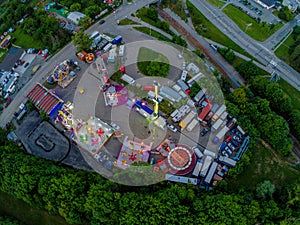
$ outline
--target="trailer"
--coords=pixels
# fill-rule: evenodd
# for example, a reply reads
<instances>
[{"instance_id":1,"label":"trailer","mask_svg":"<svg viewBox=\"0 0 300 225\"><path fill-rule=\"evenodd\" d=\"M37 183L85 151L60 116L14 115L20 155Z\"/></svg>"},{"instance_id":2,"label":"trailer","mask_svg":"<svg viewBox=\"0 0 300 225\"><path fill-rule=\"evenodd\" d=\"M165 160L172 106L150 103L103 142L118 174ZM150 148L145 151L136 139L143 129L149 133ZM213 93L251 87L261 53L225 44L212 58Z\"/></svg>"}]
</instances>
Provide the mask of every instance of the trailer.
<instances>
[{"instance_id":1,"label":"trailer","mask_svg":"<svg viewBox=\"0 0 300 225\"><path fill-rule=\"evenodd\" d=\"M237 130L243 135L241 136L244 136L246 132L239 126L237 126Z\"/></svg>"},{"instance_id":2,"label":"trailer","mask_svg":"<svg viewBox=\"0 0 300 225\"><path fill-rule=\"evenodd\" d=\"M125 49L125 45L120 45L119 50L119 56L122 57L124 56Z\"/></svg>"},{"instance_id":3,"label":"trailer","mask_svg":"<svg viewBox=\"0 0 300 225\"><path fill-rule=\"evenodd\" d=\"M125 74L123 75L122 75L121 79L129 84L134 86L135 84L135 80L131 77L126 74Z\"/></svg>"},{"instance_id":4,"label":"trailer","mask_svg":"<svg viewBox=\"0 0 300 225\"><path fill-rule=\"evenodd\" d=\"M195 115L194 111L190 111L190 112L184 119L180 121L179 125L181 128L181 130L184 130L186 127L192 120L195 116L196 114Z\"/></svg>"},{"instance_id":5,"label":"trailer","mask_svg":"<svg viewBox=\"0 0 300 225\"><path fill-rule=\"evenodd\" d=\"M197 185L197 184L199 180L196 178L191 178L183 176L178 176L171 174L166 173L165 176L165 180L176 182L178 182L188 184L192 184Z\"/></svg>"},{"instance_id":6,"label":"trailer","mask_svg":"<svg viewBox=\"0 0 300 225\"><path fill-rule=\"evenodd\" d=\"M179 81L178 79L176 83L181 87L181 88L185 93L189 94L190 92L189 86L181 79L179 79Z\"/></svg>"},{"instance_id":7,"label":"trailer","mask_svg":"<svg viewBox=\"0 0 300 225\"><path fill-rule=\"evenodd\" d=\"M204 88L198 92L194 98L194 100L197 104L198 103L203 99L204 99L206 91L206 89Z\"/></svg>"},{"instance_id":8,"label":"trailer","mask_svg":"<svg viewBox=\"0 0 300 225\"><path fill-rule=\"evenodd\" d=\"M205 177L205 175L206 175L209 168L213 160L213 158L209 156L206 156L205 160L204 158L204 162L200 172L200 176Z\"/></svg>"},{"instance_id":9,"label":"trailer","mask_svg":"<svg viewBox=\"0 0 300 225\"><path fill-rule=\"evenodd\" d=\"M201 123L209 112L211 108L212 105L208 102L208 103L199 115L198 118Z\"/></svg>"},{"instance_id":10,"label":"trailer","mask_svg":"<svg viewBox=\"0 0 300 225\"><path fill-rule=\"evenodd\" d=\"M189 80L187 82L188 86L191 87L195 81L196 81L202 77L204 77L204 76L200 71L198 74L193 77Z\"/></svg>"},{"instance_id":11,"label":"trailer","mask_svg":"<svg viewBox=\"0 0 300 225\"><path fill-rule=\"evenodd\" d=\"M219 162L220 162L228 166L233 167L236 165L236 161L230 158L223 156L219 156L218 158Z\"/></svg>"},{"instance_id":12,"label":"trailer","mask_svg":"<svg viewBox=\"0 0 300 225\"><path fill-rule=\"evenodd\" d=\"M223 121L220 117L213 125L211 129L212 131L213 132L214 132L219 129L220 126L222 125Z\"/></svg>"},{"instance_id":13,"label":"trailer","mask_svg":"<svg viewBox=\"0 0 300 225\"><path fill-rule=\"evenodd\" d=\"M204 183L208 185L210 184L217 168L218 164L217 162L213 162L209 170L207 175L204 180Z\"/></svg>"},{"instance_id":14,"label":"trailer","mask_svg":"<svg viewBox=\"0 0 300 225\"><path fill-rule=\"evenodd\" d=\"M192 174L193 176L198 177L203 164L203 160L199 159L198 159L197 163L194 169Z\"/></svg>"},{"instance_id":15,"label":"trailer","mask_svg":"<svg viewBox=\"0 0 300 225\"><path fill-rule=\"evenodd\" d=\"M186 127L187 131L191 132L197 125L199 121L198 120L194 118L191 122L187 127L187 129Z\"/></svg>"},{"instance_id":16,"label":"trailer","mask_svg":"<svg viewBox=\"0 0 300 225\"><path fill-rule=\"evenodd\" d=\"M212 121L215 122L221 115L221 114L225 112L226 108L227 107L223 104L216 112L212 118Z\"/></svg>"},{"instance_id":17,"label":"trailer","mask_svg":"<svg viewBox=\"0 0 300 225\"><path fill-rule=\"evenodd\" d=\"M213 139L213 143L215 143L215 144L219 142L225 135L228 131L230 129L226 126L224 126L217 134L215 138Z\"/></svg>"},{"instance_id":18,"label":"trailer","mask_svg":"<svg viewBox=\"0 0 300 225\"><path fill-rule=\"evenodd\" d=\"M206 149L205 149L203 153L205 155L209 156L213 158L217 158L217 157L216 153L213 152Z\"/></svg>"},{"instance_id":19,"label":"trailer","mask_svg":"<svg viewBox=\"0 0 300 225\"><path fill-rule=\"evenodd\" d=\"M226 111L220 116L220 119L224 120L223 121L227 118L228 114Z\"/></svg>"},{"instance_id":20,"label":"trailer","mask_svg":"<svg viewBox=\"0 0 300 225\"><path fill-rule=\"evenodd\" d=\"M112 47L112 44L110 43L108 43L103 49L104 52L108 52Z\"/></svg>"}]
</instances>

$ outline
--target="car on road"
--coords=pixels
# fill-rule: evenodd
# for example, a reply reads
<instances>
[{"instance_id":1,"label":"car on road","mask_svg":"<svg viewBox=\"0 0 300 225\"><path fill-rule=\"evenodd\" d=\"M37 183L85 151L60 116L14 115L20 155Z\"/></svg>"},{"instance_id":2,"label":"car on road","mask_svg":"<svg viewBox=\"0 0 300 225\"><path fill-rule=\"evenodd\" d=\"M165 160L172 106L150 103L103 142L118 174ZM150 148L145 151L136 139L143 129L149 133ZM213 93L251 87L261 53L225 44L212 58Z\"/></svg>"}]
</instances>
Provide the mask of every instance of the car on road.
<instances>
[{"instance_id":1,"label":"car on road","mask_svg":"<svg viewBox=\"0 0 300 225\"><path fill-rule=\"evenodd\" d=\"M170 130L174 132L174 133L177 132L177 128L173 125L172 124L168 124L167 126Z\"/></svg>"},{"instance_id":2,"label":"car on road","mask_svg":"<svg viewBox=\"0 0 300 225\"><path fill-rule=\"evenodd\" d=\"M105 20L100 20L99 22L99 26L100 25L105 23Z\"/></svg>"},{"instance_id":3,"label":"car on road","mask_svg":"<svg viewBox=\"0 0 300 225\"><path fill-rule=\"evenodd\" d=\"M205 136L208 132L209 131L208 128L204 128L201 132L201 134L200 132L201 136Z\"/></svg>"},{"instance_id":4,"label":"car on road","mask_svg":"<svg viewBox=\"0 0 300 225\"><path fill-rule=\"evenodd\" d=\"M28 62L24 64L24 68L27 68L29 66L29 62Z\"/></svg>"}]
</instances>

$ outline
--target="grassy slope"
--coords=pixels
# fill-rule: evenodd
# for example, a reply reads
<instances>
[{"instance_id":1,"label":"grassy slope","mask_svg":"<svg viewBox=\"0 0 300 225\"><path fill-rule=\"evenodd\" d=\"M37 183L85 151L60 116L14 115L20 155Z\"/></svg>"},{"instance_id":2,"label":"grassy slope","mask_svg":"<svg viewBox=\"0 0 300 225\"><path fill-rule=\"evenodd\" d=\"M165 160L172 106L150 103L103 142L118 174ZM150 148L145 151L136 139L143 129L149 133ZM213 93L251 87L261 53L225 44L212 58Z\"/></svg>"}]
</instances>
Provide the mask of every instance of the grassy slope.
<instances>
[{"instance_id":1,"label":"grassy slope","mask_svg":"<svg viewBox=\"0 0 300 225\"><path fill-rule=\"evenodd\" d=\"M290 64L289 53L288 54L289 47L293 45L295 42L291 34L284 42L284 43L281 44L275 52L275 55L282 60L289 64Z\"/></svg>"},{"instance_id":2,"label":"grassy slope","mask_svg":"<svg viewBox=\"0 0 300 225\"><path fill-rule=\"evenodd\" d=\"M284 80L282 79L280 79L279 82L280 85L287 94L291 97L293 109L297 109L300 110L300 92Z\"/></svg>"},{"instance_id":3,"label":"grassy slope","mask_svg":"<svg viewBox=\"0 0 300 225\"><path fill-rule=\"evenodd\" d=\"M238 45L225 35L215 26L196 8L188 1L187 2L188 10L189 10L192 21L197 32L201 35L216 42L221 44L250 58L253 58Z\"/></svg>"},{"instance_id":4,"label":"grassy slope","mask_svg":"<svg viewBox=\"0 0 300 225\"><path fill-rule=\"evenodd\" d=\"M255 188L256 184L265 180L270 180L272 183L280 185L290 184L291 183L300 176L300 172L292 168L286 163L286 159L279 157L275 152L263 145L260 141L256 149L252 153L251 163L245 170L245 171L234 180L229 180L234 184L230 185L235 189L237 189L243 186L251 187Z\"/></svg>"},{"instance_id":5,"label":"grassy slope","mask_svg":"<svg viewBox=\"0 0 300 225\"><path fill-rule=\"evenodd\" d=\"M223 10L224 13L229 17L238 25L241 30L245 31L247 25L251 23L253 25L249 27L248 28L246 32L248 35L256 40L260 41L264 41L265 40L281 27L284 25L280 23L275 26L271 31L268 26L267 24L266 27L264 27L258 23L252 18L237 8L231 5L227 5Z\"/></svg>"}]
</instances>

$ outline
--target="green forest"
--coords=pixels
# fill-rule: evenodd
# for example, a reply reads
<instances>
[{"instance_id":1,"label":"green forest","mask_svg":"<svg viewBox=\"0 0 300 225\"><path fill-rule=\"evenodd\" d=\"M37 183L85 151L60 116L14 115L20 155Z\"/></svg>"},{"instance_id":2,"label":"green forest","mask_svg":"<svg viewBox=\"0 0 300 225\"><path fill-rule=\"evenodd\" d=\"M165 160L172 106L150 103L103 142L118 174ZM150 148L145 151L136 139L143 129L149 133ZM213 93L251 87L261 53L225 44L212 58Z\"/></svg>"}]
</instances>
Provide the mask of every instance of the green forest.
<instances>
[{"instance_id":1,"label":"green forest","mask_svg":"<svg viewBox=\"0 0 300 225\"><path fill-rule=\"evenodd\" d=\"M184 185L165 182L145 187L130 187L117 184L105 179L96 173L72 169L34 156L28 155L25 151L15 144L5 140L6 131L1 130L0 169L0 190L22 200L33 207L44 209L53 215L57 214L62 216L69 224L296 224L300 215L300 189L299 182L295 182L291 185L276 186L269 181L265 181L254 185L255 188L240 186L237 192L233 192L230 183L222 182L212 191L205 191L189 185Z\"/></svg>"}]
</instances>

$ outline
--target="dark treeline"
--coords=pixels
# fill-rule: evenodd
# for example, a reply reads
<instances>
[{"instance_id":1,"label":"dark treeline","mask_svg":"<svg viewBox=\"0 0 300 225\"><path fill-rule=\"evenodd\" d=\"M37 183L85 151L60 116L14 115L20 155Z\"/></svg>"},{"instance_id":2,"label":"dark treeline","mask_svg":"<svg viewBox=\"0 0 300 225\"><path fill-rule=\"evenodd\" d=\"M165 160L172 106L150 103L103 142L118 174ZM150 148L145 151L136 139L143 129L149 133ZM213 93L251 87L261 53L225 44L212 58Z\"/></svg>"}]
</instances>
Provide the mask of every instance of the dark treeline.
<instances>
[{"instance_id":1,"label":"dark treeline","mask_svg":"<svg viewBox=\"0 0 300 225\"><path fill-rule=\"evenodd\" d=\"M194 188L194 186L177 184L166 182L146 187L131 187L119 185L103 178L99 174L67 168L46 160L27 154L16 145L5 140L5 132L1 130L0 163L0 189L5 192L25 202L34 207L45 209L52 214L58 214L65 218L68 223L81 224L88 221L92 224L259 224L290 224L300 216L300 202L299 198L300 190L299 185L295 184L287 187L276 187L271 183L267 181L257 185L253 190L241 186L238 193L230 193L230 184L222 183L213 191L209 192Z\"/></svg>"}]
</instances>

